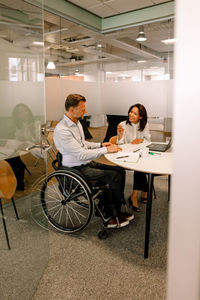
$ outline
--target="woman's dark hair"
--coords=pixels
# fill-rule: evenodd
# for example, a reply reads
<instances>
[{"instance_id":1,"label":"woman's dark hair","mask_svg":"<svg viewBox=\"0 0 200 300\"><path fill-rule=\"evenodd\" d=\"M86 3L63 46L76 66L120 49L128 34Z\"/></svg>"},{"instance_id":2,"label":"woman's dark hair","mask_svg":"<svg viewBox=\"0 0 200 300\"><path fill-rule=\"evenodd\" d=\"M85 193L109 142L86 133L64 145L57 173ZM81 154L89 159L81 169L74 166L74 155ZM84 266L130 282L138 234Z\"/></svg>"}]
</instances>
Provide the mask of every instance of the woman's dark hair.
<instances>
[{"instance_id":1,"label":"woman's dark hair","mask_svg":"<svg viewBox=\"0 0 200 300\"><path fill-rule=\"evenodd\" d=\"M128 118L126 122L127 124L131 125L131 122L129 120L129 113L131 112L132 108L137 107L139 111L139 116L143 118L139 119L139 131L143 131L146 125L147 121L147 112L145 108L142 104L141 104L138 103L133 105L129 108L128 113Z\"/></svg>"},{"instance_id":2,"label":"woman's dark hair","mask_svg":"<svg viewBox=\"0 0 200 300\"><path fill-rule=\"evenodd\" d=\"M80 101L82 101L86 102L86 100L84 96L77 94L70 94L66 99L65 104L65 108L67 112L70 108L71 107L77 107Z\"/></svg>"},{"instance_id":3,"label":"woman's dark hair","mask_svg":"<svg viewBox=\"0 0 200 300\"><path fill-rule=\"evenodd\" d=\"M24 120L23 119L21 116L20 110L21 108L25 109L28 113L28 121L29 123L33 123L34 121L34 117L31 110L30 109L26 104L20 103L16 105L13 110L12 115L13 120L15 125L16 125L16 127L20 129L21 128L22 128Z\"/></svg>"}]
</instances>

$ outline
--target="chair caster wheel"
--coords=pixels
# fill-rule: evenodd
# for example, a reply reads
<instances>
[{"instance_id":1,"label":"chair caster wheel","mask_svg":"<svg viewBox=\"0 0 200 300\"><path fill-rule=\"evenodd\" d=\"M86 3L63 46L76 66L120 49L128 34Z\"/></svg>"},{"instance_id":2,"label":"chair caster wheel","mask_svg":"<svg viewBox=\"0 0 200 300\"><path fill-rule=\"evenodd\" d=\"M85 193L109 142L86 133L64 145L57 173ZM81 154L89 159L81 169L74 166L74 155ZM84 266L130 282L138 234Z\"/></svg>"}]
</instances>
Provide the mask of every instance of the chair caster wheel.
<instances>
[{"instance_id":1,"label":"chair caster wheel","mask_svg":"<svg viewBox=\"0 0 200 300\"><path fill-rule=\"evenodd\" d=\"M100 240L105 239L108 237L108 234L106 230L103 230L98 233L98 237Z\"/></svg>"}]
</instances>

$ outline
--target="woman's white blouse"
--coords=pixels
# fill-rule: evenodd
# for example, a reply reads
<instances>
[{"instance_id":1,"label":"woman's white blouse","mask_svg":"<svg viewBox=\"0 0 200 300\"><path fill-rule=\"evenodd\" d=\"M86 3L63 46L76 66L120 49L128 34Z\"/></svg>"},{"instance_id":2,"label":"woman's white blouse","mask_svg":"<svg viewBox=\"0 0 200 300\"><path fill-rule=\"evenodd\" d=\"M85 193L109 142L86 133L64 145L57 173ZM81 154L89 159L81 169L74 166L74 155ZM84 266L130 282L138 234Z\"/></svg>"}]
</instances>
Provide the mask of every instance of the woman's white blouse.
<instances>
[{"instance_id":1,"label":"woman's white blouse","mask_svg":"<svg viewBox=\"0 0 200 300\"><path fill-rule=\"evenodd\" d=\"M117 139L117 144L123 144L130 143L135 139L144 139L145 141L149 141L151 140L151 136L149 130L149 124L147 123L143 131L139 131L139 122L136 124L132 123L130 124L126 124L126 121L124 121L119 124L120 125L121 125L124 130L122 138L120 139L121 140Z\"/></svg>"}]
</instances>

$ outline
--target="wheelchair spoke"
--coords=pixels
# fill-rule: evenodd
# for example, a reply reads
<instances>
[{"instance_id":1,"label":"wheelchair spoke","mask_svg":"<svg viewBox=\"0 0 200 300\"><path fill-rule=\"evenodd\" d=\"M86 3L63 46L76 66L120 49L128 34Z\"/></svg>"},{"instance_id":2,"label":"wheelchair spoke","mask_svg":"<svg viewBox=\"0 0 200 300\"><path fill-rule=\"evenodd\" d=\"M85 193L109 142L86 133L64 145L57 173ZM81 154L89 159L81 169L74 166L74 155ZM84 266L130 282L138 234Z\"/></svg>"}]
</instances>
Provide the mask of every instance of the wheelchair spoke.
<instances>
[{"instance_id":1,"label":"wheelchair spoke","mask_svg":"<svg viewBox=\"0 0 200 300\"><path fill-rule=\"evenodd\" d=\"M63 205L61 208L61 211L59 219L59 224L61 222L61 218L63 210Z\"/></svg>"},{"instance_id":2,"label":"wheelchair spoke","mask_svg":"<svg viewBox=\"0 0 200 300\"><path fill-rule=\"evenodd\" d=\"M71 208L72 210L77 217L77 213L78 214L84 218L85 218L85 215L81 214L78 210L74 209L70 204L69 206L70 210Z\"/></svg>"},{"instance_id":3,"label":"wheelchair spoke","mask_svg":"<svg viewBox=\"0 0 200 300\"><path fill-rule=\"evenodd\" d=\"M55 205L55 206L48 209L48 212L50 212L54 210L55 210L55 209L60 207L60 203L59 205ZM63 207L61 206L62 207L58 210L56 210L56 213L52 216L54 217L58 214L59 210Z\"/></svg>"},{"instance_id":4,"label":"wheelchair spoke","mask_svg":"<svg viewBox=\"0 0 200 300\"><path fill-rule=\"evenodd\" d=\"M81 201L81 203L79 200L75 200L77 201L74 201L74 204L78 206L80 206L84 209L88 210L88 204L85 204L85 203Z\"/></svg>"},{"instance_id":5,"label":"wheelchair spoke","mask_svg":"<svg viewBox=\"0 0 200 300\"><path fill-rule=\"evenodd\" d=\"M66 227L68 223L68 207L65 206L66 215L65 222Z\"/></svg>"},{"instance_id":6,"label":"wheelchair spoke","mask_svg":"<svg viewBox=\"0 0 200 300\"><path fill-rule=\"evenodd\" d=\"M69 212L69 209L68 212L68 216L72 225L74 226L74 224Z\"/></svg>"}]
</instances>

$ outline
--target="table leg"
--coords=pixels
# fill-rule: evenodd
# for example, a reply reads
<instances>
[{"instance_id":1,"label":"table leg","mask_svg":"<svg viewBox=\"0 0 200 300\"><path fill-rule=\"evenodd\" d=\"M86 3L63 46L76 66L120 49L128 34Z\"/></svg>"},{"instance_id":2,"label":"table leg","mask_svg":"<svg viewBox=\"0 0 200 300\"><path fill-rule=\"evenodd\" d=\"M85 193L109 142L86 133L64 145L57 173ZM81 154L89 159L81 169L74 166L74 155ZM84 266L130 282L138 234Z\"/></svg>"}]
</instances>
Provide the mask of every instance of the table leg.
<instances>
[{"instance_id":1,"label":"table leg","mask_svg":"<svg viewBox=\"0 0 200 300\"><path fill-rule=\"evenodd\" d=\"M154 174L150 174L149 172L148 177L148 187L147 200L146 213L146 217L145 234L145 241L144 254L144 258L148 258L149 242L150 228L151 216L152 200L153 182Z\"/></svg>"},{"instance_id":2,"label":"table leg","mask_svg":"<svg viewBox=\"0 0 200 300\"><path fill-rule=\"evenodd\" d=\"M168 175L168 201L170 201L170 195L171 181L171 175Z\"/></svg>"}]
</instances>

